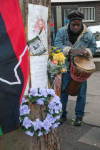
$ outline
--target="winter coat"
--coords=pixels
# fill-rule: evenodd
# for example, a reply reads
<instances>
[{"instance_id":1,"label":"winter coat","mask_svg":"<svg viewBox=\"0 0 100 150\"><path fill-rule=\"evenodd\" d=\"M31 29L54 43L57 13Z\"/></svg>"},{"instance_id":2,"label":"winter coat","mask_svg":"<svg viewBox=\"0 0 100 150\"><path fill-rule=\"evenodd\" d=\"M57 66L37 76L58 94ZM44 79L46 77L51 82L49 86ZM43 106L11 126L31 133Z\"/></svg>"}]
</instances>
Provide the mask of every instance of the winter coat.
<instances>
[{"instance_id":1,"label":"winter coat","mask_svg":"<svg viewBox=\"0 0 100 150\"><path fill-rule=\"evenodd\" d=\"M96 41L94 35L93 36L92 32L88 31L87 27L84 25L83 26L83 30L82 32L77 39L77 41L73 44L69 41L67 29L68 29L68 25L66 26L65 26L59 29L56 36L54 44L56 46L63 49L68 46L69 47L71 47L73 49L83 49L87 48L91 50L92 54L94 54L96 50ZM68 85L67 79L68 77L67 75L66 78L63 78L62 83L62 90L64 90ZM70 62L66 61L67 70L69 71L69 63ZM62 74L66 74L68 73L64 73Z\"/></svg>"},{"instance_id":2,"label":"winter coat","mask_svg":"<svg viewBox=\"0 0 100 150\"><path fill-rule=\"evenodd\" d=\"M95 37L92 33L92 32L89 31L85 25L83 25L83 30L81 34L79 36L76 42L72 45L70 41L69 41L67 29L68 29L68 25L66 26L65 26L59 29L56 36L54 43L54 45L63 49L64 47L69 46L74 49L79 49L83 48L82 49L88 48L92 51L93 55L96 50L96 44Z\"/></svg>"}]
</instances>

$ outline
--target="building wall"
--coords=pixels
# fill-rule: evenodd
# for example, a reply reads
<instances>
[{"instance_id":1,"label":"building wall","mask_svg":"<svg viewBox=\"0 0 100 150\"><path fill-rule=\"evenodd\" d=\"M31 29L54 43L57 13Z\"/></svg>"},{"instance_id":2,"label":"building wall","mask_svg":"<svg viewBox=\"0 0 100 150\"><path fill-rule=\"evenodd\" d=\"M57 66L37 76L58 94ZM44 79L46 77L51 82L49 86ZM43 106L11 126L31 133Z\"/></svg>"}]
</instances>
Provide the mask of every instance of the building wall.
<instances>
[{"instance_id":1,"label":"building wall","mask_svg":"<svg viewBox=\"0 0 100 150\"><path fill-rule=\"evenodd\" d=\"M51 3L62 2L62 3L65 2L82 2L95 1L100 1L98 0L51 0Z\"/></svg>"},{"instance_id":2,"label":"building wall","mask_svg":"<svg viewBox=\"0 0 100 150\"><path fill-rule=\"evenodd\" d=\"M62 10L62 18L60 18L58 17L60 16L56 17L63 20L64 19L63 16L63 10L64 8L69 9L81 7L95 7L95 22L88 22L84 24L91 25L98 25L99 24L100 26L100 1L98 2L82 2L78 3L80 2L75 3L71 2L72 3L52 3L52 7L60 6L59 7L61 6ZM58 26L59 28L59 25Z\"/></svg>"},{"instance_id":3,"label":"building wall","mask_svg":"<svg viewBox=\"0 0 100 150\"><path fill-rule=\"evenodd\" d=\"M98 25L99 24L100 26L100 2L90 2L86 3L77 3L78 7L87 7L85 6L91 7L95 7L95 22L85 23L88 25Z\"/></svg>"}]
</instances>

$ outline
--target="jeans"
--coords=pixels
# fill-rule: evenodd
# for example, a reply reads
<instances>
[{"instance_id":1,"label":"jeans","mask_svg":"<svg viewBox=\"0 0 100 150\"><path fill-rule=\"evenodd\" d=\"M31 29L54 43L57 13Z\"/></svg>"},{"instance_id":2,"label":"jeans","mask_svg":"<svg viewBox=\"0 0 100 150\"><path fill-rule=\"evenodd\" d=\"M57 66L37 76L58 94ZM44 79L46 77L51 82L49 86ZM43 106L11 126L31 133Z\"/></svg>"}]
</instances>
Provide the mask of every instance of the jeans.
<instances>
[{"instance_id":1,"label":"jeans","mask_svg":"<svg viewBox=\"0 0 100 150\"><path fill-rule=\"evenodd\" d=\"M80 86L79 92L77 96L76 106L75 109L75 113L76 117L83 117L84 116L84 112L86 101L86 97L87 85L87 81L84 81ZM66 110L68 99L68 94L65 90L68 85L68 84L71 79L70 73L68 71L67 73L63 73L62 76L62 86L61 95L62 109L62 116L66 116L67 112Z\"/></svg>"}]
</instances>

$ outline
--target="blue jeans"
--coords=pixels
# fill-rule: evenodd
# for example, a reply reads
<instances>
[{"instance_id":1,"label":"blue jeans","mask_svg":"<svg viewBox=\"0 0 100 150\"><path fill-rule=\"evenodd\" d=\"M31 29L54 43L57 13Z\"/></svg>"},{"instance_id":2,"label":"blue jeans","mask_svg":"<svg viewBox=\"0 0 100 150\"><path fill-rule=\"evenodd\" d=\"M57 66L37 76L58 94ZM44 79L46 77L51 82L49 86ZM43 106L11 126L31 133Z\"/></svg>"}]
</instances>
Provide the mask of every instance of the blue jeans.
<instances>
[{"instance_id":1,"label":"blue jeans","mask_svg":"<svg viewBox=\"0 0 100 150\"><path fill-rule=\"evenodd\" d=\"M76 117L83 117L84 116L84 112L86 101L86 97L87 85L87 81L84 81L80 86L79 92L77 96L76 106L75 109L75 113ZM71 79L70 73L68 71L67 73L63 73L62 78L62 85L61 96L62 108L62 112L63 110L62 116L66 116L67 112L66 110L68 99L68 94L65 90L68 85L68 84Z\"/></svg>"}]
</instances>

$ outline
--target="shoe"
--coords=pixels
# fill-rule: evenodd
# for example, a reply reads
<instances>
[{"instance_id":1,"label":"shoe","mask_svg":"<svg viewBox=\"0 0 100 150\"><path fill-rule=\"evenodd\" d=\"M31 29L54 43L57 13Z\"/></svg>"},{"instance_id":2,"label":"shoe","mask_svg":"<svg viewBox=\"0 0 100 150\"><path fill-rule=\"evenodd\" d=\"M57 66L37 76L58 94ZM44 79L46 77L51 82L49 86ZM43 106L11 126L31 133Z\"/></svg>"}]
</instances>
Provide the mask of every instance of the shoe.
<instances>
[{"instance_id":1,"label":"shoe","mask_svg":"<svg viewBox=\"0 0 100 150\"><path fill-rule=\"evenodd\" d=\"M81 126L83 122L81 121L83 120L82 117L76 117L75 121L74 119L72 123L74 126Z\"/></svg>"}]
</instances>

